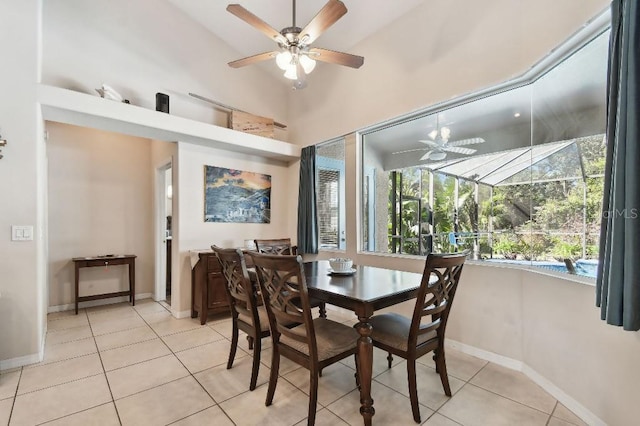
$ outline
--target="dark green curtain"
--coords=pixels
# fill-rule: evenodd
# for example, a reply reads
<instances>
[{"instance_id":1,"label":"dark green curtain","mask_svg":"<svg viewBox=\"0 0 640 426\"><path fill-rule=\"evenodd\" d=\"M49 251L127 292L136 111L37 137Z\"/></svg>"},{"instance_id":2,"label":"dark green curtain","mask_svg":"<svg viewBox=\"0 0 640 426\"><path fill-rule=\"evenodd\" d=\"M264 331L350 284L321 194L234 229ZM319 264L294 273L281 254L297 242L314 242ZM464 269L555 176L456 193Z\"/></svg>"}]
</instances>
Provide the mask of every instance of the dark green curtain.
<instances>
[{"instance_id":1,"label":"dark green curtain","mask_svg":"<svg viewBox=\"0 0 640 426\"><path fill-rule=\"evenodd\" d=\"M609 59L607 105L607 141L603 208L600 241L600 259L596 287L596 303L601 309L601 318L611 325L622 326L625 330L636 331L640 329L640 152L638 127L640 120L640 91L638 86L640 46L640 18L638 0L612 0L612 24L609 51Z\"/></svg>"},{"instance_id":2,"label":"dark green curtain","mask_svg":"<svg viewBox=\"0 0 640 426\"><path fill-rule=\"evenodd\" d=\"M318 225L316 191L316 147L313 145L302 149L300 165L299 186L298 215L298 232L297 245L299 254L318 254Z\"/></svg>"}]
</instances>

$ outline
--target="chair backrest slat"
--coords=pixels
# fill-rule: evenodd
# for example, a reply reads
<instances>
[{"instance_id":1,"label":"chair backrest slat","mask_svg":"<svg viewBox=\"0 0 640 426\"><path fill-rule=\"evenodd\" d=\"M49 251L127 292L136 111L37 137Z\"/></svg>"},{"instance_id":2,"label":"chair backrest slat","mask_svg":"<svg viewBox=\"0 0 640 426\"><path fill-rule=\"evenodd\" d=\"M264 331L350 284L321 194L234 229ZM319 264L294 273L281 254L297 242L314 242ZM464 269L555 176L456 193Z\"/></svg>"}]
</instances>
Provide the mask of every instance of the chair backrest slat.
<instances>
[{"instance_id":1,"label":"chair backrest slat","mask_svg":"<svg viewBox=\"0 0 640 426\"><path fill-rule=\"evenodd\" d=\"M227 282L226 290L233 316L243 314L249 316L255 324L258 320L257 305L257 301L255 289L250 279L243 254L240 249L224 249L213 245L212 248L222 268L222 272Z\"/></svg>"},{"instance_id":2,"label":"chair backrest slat","mask_svg":"<svg viewBox=\"0 0 640 426\"><path fill-rule=\"evenodd\" d=\"M426 261L420 288L418 293L409 334L409 347L416 347L418 336L436 331L440 338L444 337L444 332L453 300L459 281L467 252L447 254L429 254ZM428 315L432 320L428 323L422 324L421 319Z\"/></svg>"},{"instance_id":3,"label":"chair backrest slat","mask_svg":"<svg viewBox=\"0 0 640 426\"><path fill-rule=\"evenodd\" d=\"M297 248L291 244L291 238L283 238L281 239L255 239L256 249L259 253L267 254L282 255L297 255Z\"/></svg>"},{"instance_id":4,"label":"chair backrest slat","mask_svg":"<svg viewBox=\"0 0 640 426\"><path fill-rule=\"evenodd\" d=\"M274 345L278 343L282 335L306 344L309 348L309 354L317 358L317 348L307 287L303 270L302 260L300 256L252 253L249 253L253 260L272 331L271 335ZM292 331L290 327L290 323L297 323L304 324L305 332L298 328Z\"/></svg>"}]
</instances>

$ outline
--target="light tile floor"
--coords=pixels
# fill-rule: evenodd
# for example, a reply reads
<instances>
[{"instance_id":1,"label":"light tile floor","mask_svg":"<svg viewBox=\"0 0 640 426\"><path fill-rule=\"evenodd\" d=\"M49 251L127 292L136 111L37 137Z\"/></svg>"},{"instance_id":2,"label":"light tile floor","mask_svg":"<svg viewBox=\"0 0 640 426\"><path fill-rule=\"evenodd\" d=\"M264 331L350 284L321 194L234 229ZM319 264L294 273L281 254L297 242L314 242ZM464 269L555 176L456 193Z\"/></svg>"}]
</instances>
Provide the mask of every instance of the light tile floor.
<instances>
[{"instance_id":1,"label":"light tile floor","mask_svg":"<svg viewBox=\"0 0 640 426\"><path fill-rule=\"evenodd\" d=\"M195 319L174 319L164 306L149 300L142 300L134 308L125 303L84 309L76 316L72 311L49 314L44 360L40 363L0 373L0 425L168 425L305 425L307 415L309 378L306 370L285 359L281 361L279 379L273 406L264 406L271 356L270 339L263 340L262 362L256 391L248 392L252 356L243 337L232 370L226 370L231 324L227 317L210 318L204 327ZM417 369L419 398L423 424L431 426L467 425L585 425L580 419L522 374L450 349L446 355L453 397L446 397L430 356L423 356ZM319 387L317 425L362 425L362 418L359 413L359 394L355 387L353 359L347 359L324 370ZM372 392L375 403L374 425L413 425L407 386L405 361L395 359L393 368L387 369L386 353L375 350ZM329 318L352 324L353 318L341 311L329 310Z\"/></svg>"}]
</instances>

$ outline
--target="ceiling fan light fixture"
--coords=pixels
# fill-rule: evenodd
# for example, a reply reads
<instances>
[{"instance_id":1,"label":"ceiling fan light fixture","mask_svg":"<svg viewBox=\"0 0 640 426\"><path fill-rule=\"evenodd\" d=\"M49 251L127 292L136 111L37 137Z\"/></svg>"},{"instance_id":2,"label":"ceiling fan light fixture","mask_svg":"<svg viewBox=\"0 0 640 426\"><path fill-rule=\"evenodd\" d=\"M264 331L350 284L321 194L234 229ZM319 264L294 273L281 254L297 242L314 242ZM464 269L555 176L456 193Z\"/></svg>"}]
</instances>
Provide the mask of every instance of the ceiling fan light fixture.
<instances>
[{"instance_id":1,"label":"ceiling fan light fixture","mask_svg":"<svg viewBox=\"0 0 640 426\"><path fill-rule=\"evenodd\" d=\"M441 136L443 140L448 141L448 140L450 136L451 132L450 128L446 127L442 127L440 131Z\"/></svg>"},{"instance_id":2,"label":"ceiling fan light fixture","mask_svg":"<svg viewBox=\"0 0 640 426\"><path fill-rule=\"evenodd\" d=\"M282 51L276 55L276 63L279 68L285 71L287 70L291 63L292 59L292 53L287 50L283 50L285 51Z\"/></svg>"},{"instance_id":3,"label":"ceiling fan light fixture","mask_svg":"<svg viewBox=\"0 0 640 426\"><path fill-rule=\"evenodd\" d=\"M300 55L299 60L299 62L303 69L306 74L310 74L314 69L316 65L316 61L306 55Z\"/></svg>"},{"instance_id":4,"label":"ceiling fan light fixture","mask_svg":"<svg viewBox=\"0 0 640 426\"><path fill-rule=\"evenodd\" d=\"M438 135L438 131L437 129L433 129L428 135L431 139L435 140Z\"/></svg>"},{"instance_id":5,"label":"ceiling fan light fixture","mask_svg":"<svg viewBox=\"0 0 640 426\"><path fill-rule=\"evenodd\" d=\"M293 64L289 64L284 74L284 77L291 80L296 80L298 79L297 66Z\"/></svg>"},{"instance_id":6,"label":"ceiling fan light fixture","mask_svg":"<svg viewBox=\"0 0 640 426\"><path fill-rule=\"evenodd\" d=\"M440 161L445 159L447 154L443 151L439 150L433 150L426 154L427 159L435 161Z\"/></svg>"}]
</instances>

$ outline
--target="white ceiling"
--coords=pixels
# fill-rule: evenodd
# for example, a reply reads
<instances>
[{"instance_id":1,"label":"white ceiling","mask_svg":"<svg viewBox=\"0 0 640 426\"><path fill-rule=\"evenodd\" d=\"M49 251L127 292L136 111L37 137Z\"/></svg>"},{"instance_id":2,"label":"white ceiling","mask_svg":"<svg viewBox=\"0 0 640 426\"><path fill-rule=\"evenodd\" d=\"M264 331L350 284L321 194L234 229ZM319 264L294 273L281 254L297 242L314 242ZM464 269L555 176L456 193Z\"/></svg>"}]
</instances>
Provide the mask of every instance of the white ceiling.
<instances>
[{"instance_id":1,"label":"white ceiling","mask_svg":"<svg viewBox=\"0 0 640 426\"><path fill-rule=\"evenodd\" d=\"M564 122L561 127L584 127L585 123L569 126L567 111L556 111L558 104L572 111L602 108L606 67L606 61L602 59L606 53L607 37L600 37L598 41L557 68L531 88L510 92L459 107L440 114L439 126L445 125L451 128L452 140L482 136L488 143L474 146L479 154L492 151L497 146L510 145L514 148L531 142L531 103L535 100L539 114L547 116L545 120L553 128L551 115ZM262 33L225 10L228 4L237 3L279 31L292 25L292 0L167 0L239 52L238 57L228 59L233 60L277 49L277 45ZM342 0L349 11L317 39L313 46L357 54L351 49L361 41L428 0ZM423 147L418 141L437 125L433 115L368 134L367 145L389 159L387 167L394 168L421 158L415 153L388 155L395 151ZM328 0L301 0L296 3L296 26L303 28L325 4ZM272 64L254 64L273 76L281 77L281 71ZM550 142L563 135L540 135L538 143ZM510 138L510 143L498 140L498 136ZM584 54L592 50L600 51L597 55ZM521 118L515 119L514 112L521 112ZM285 84L291 83L282 77L278 79ZM545 84L545 80L551 80L550 84Z\"/></svg>"},{"instance_id":2,"label":"white ceiling","mask_svg":"<svg viewBox=\"0 0 640 426\"><path fill-rule=\"evenodd\" d=\"M233 3L239 4L279 31L292 25L292 0L167 0L238 51L242 57L273 50L277 45L263 34L235 16L225 10L227 5ZM426 0L404 0L400 1L380 0L343 0L348 10L347 14L326 31L314 44L314 46L357 54L348 51L357 43L393 21L425 1ZM303 28L326 3L326 0L301 0L296 3L296 26Z\"/></svg>"}]
</instances>

